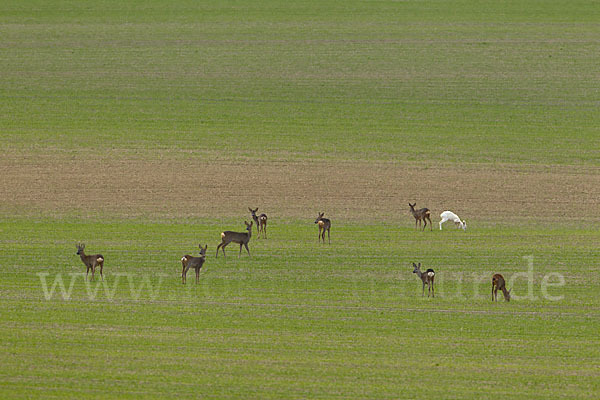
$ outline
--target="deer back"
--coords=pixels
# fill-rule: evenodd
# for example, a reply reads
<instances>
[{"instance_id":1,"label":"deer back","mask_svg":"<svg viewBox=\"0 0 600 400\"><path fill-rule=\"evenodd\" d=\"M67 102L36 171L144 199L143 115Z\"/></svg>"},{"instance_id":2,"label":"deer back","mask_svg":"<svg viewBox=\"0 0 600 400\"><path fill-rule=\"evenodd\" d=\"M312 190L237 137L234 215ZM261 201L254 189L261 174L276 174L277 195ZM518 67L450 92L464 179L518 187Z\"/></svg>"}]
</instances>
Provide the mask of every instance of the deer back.
<instances>
[{"instance_id":1,"label":"deer back","mask_svg":"<svg viewBox=\"0 0 600 400\"><path fill-rule=\"evenodd\" d=\"M199 245L200 250L200 254L198 257L187 255L183 256L181 260L184 267L197 269L201 268L206 259L206 254L207 246L203 247Z\"/></svg>"},{"instance_id":2,"label":"deer back","mask_svg":"<svg viewBox=\"0 0 600 400\"><path fill-rule=\"evenodd\" d=\"M247 232L243 232L225 231L221 233L222 241L224 243L228 243L232 242L240 244L246 244L249 242L251 235L251 230L253 223L252 221L249 225L246 221L244 221L246 225Z\"/></svg>"},{"instance_id":3,"label":"deer back","mask_svg":"<svg viewBox=\"0 0 600 400\"><path fill-rule=\"evenodd\" d=\"M85 244L79 244L75 247L77 247L77 254L81 256L80 257L83 263L88 267L93 267L94 264L96 264L100 263L104 261L104 257L100 254L90 255L86 255L84 252Z\"/></svg>"},{"instance_id":4,"label":"deer back","mask_svg":"<svg viewBox=\"0 0 600 400\"><path fill-rule=\"evenodd\" d=\"M505 280L501 274L494 274L492 278L492 285L496 287L501 290L504 288L505 288Z\"/></svg>"},{"instance_id":5,"label":"deer back","mask_svg":"<svg viewBox=\"0 0 600 400\"><path fill-rule=\"evenodd\" d=\"M330 219L322 217L324 216L324 213L319 213L319 214L316 220L315 219L315 224L318 224L321 228L326 229L327 229L331 226L331 222Z\"/></svg>"},{"instance_id":6,"label":"deer back","mask_svg":"<svg viewBox=\"0 0 600 400\"><path fill-rule=\"evenodd\" d=\"M418 210L415 210L416 203L413 204L409 203L408 203L411 209L411 211L414 217L418 219L422 219L424 216L429 214L430 212L428 208L422 208Z\"/></svg>"}]
</instances>

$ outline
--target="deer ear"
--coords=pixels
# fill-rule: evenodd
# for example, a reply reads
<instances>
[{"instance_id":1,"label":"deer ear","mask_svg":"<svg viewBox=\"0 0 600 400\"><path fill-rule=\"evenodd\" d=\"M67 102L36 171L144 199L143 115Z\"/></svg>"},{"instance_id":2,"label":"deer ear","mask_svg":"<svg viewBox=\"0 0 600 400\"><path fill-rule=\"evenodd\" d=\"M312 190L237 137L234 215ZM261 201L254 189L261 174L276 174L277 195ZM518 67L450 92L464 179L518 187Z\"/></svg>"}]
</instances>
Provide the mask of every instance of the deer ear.
<instances>
[{"instance_id":1,"label":"deer ear","mask_svg":"<svg viewBox=\"0 0 600 400\"><path fill-rule=\"evenodd\" d=\"M421 263L419 261L418 265L420 269L421 266Z\"/></svg>"}]
</instances>

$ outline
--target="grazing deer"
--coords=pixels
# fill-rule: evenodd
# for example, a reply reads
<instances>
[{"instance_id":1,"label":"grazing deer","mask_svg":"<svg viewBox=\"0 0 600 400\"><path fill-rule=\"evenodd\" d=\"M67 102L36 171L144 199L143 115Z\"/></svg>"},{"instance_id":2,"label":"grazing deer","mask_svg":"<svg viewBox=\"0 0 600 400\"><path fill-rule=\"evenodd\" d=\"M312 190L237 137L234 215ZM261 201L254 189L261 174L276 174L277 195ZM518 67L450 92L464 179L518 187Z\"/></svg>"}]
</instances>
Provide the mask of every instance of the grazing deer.
<instances>
[{"instance_id":1,"label":"grazing deer","mask_svg":"<svg viewBox=\"0 0 600 400\"><path fill-rule=\"evenodd\" d=\"M266 231L268 216L264 213L263 213L258 216L257 217L256 213L259 209L257 208L253 210L250 207L248 208L252 215L252 217L258 228L258 234L257 238L260 238L262 232L265 239L266 239Z\"/></svg>"},{"instance_id":2,"label":"grazing deer","mask_svg":"<svg viewBox=\"0 0 600 400\"><path fill-rule=\"evenodd\" d=\"M456 214L451 211L444 211L444 212L440 214L441 221L439 223L440 230L442 230L442 224L446 222L446 221L450 221L454 222L457 228L460 228L466 231L467 225L466 226L466 221L460 219Z\"/></svg>"},{"instance_id":3,"label":"grazing deer","mask_svg":"<svg viewBox=\"0 0 600 400\"><path fill-rule=\"evenodd\" d=\"M88 276L90 269L92 270L92 281L94 278L95 270L98 265L100 268L100 274L103 281L103 266L104 258L101 254L89 255L85 255L84 250L86 244L77 244L77 255L80 255L81 260L87 266L86 273L86 281Z\"/></svg>"},{"instance_id":4,"label":"grazing deer","mask_svg":"<svg viewBox=\"0 0 600 400\"><path fill-rule=\"evenodd\" d=\"M248 243L251 237L251 233L253 222L249 224L245 221L246 228L247 232L239 233L240 232L226 231L221 233L222 242L217 246L217 250L216 257L218 257L219 248L222 248L224 257L226 256L225 252L225 248L228 244L232 242L240 244L240 250L238 258L241 256L242 246L246 246L245 247L250 257L249 247L248 249Z\"/></svg>"},{"instance_id":5,"label":"grazing deer","mask_svg":"<svg viewBox=\"0 0 600 400\"><path fill-rule=\"evenodd\" d=\"M434 286L434 281L435 273L433 269L429 269L423 274L420 269L421 263L418 264L418 266L413 262L414 269L413 271L422 281L423 286L422 287L422 296L424 296L424 288L427 283L428 287L428 298L431 293L433 298L435 297Z\"/></svg>"},{"instance_id":6,"label":"grazing deer","mask_svg":"<svg viewBox=\"0 0 600 400\"><path fill-rule=\"evenodd\" d=\"M203 248L199 243L200 252L200 256L196 257L188 255L184 255L181 259L182 265L183 266L182 273L182 283L185 284L186 282L186 277L187 273L190 268L194 268L196 273L196 283L199 283L199 273L206 259L206 255L207 245Z\"/></svg>"},{"instance_id":7,"label":"grazing deer","mask_svg":"<svg viewBox=\"0 0 600 400\"><path fill-rule=\"evenodd\" d=\"M505 300L505 301L509 302L511 297L510 294L511 290L507 290L505 284L505 280L501 274L494 274L492 278L492 301L496 300L497 302L497 293L499 289L502 290Z\"/></svg>"},{"instance_id":8,"label":"grazing deer","mask_svg":"<svg viewBox=\"0 0 600 400\"><path fill-rule=\"evenodd\" d=\"M409 203L410 208L413 215L415 219L415 228L417 229L417 224L418 222L420 227L421 225L421 221L424 221L423 230L424 231L427 224L427 220L429 220L430 226L432 231L432 223L430 217L430 211L428 208L424 208L417 210L415 210L416 203L413 204Z\"/></svg>"},{"instance_id":9,"label":"grazing deer","mask_svg":"<svg viewBox=\"0 0 600 400\"><path fill-rule=\"evenodd\" d=\"M315 224L318 224L319 230L319 234L318 238L320 244L322 238L324 244L325 232L327 231L329 243L330 245L330 232L331 222L328 218L323 218L324 214L325 213L319 213L319 214L316 220L315 219Z\"/></svg>"}]
</instances>

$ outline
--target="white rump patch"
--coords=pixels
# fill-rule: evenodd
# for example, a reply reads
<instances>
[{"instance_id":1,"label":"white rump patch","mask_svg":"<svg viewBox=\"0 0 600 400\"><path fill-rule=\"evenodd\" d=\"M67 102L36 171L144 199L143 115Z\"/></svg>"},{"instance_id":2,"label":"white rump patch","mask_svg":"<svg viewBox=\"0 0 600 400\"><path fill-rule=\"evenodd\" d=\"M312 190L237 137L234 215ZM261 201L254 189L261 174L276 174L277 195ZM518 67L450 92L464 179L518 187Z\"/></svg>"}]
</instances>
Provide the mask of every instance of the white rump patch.
<instances>
[{"instance_id":1,"label":"white rump patch","mask_svg":"<svg viewBox=\"0 0 600 400\"><path fill-rule=\"evenodd\" d=\"M181 260L182 262L187 260L187 259L185 256L181 258Z\"/></svg>"},{"instance_id":2,"label":"white rump patch","mask_svg":"<svg viewBox=\"0 0 600 400\"><path fill-rule=\"evenodd\" d=\"M434 272L429 272L428 275L429 277L433 277L435 275Z\"/></svg>"},{"instance_id":3,"label":"white rump patch","mask_svg":"<svg viewBox=\"0 0 600 400\"><path fill-rule=\"evenodd\" d=\"M105 260L101 257L98 257L97 260L97 262L102 262Z\"/></svg>"},{"instance_id":4,"label":"white rump patch","mask_svg":"<svg viewBox=\"0 0 600 400\"><path fill-rule=\"evenodd\" d=\"M225 238L225 233L223 232L222 231L221 236L222 239Z\"/></svg>"}]
</instances>

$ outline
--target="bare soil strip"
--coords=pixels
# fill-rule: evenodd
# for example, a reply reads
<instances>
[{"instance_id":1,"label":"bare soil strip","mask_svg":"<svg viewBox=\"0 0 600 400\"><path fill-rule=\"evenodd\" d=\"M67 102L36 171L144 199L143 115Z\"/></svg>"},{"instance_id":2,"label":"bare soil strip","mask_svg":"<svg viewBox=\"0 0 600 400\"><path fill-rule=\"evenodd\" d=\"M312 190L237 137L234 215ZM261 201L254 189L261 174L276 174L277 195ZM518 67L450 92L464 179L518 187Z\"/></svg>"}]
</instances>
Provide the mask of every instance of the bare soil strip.
<instances>
[{"instance_id":1,"label":"bare soil strip","mask_svg":"<svg viewBox=\"0 0 600 400\"><path fill-rule=\"evenodd\" d=\"M451 209L464 218L485 221L513 221L532 219L542 222L596 222L600 220L600 168L575 166L473 165L425 165L386 162L346 161L229 161L225 160L209 161L199 158L185 158L175 155L158 155L154 158L88 154L69 155L58 153L25 156L21 154L8 154L0 159L0 213L67 215L74 212L86 215L111 215L119 217L154 216L158 218L189 217L237 217L251 205L281 218L314 218L319 210L334 218L356 221L395 221L408 219L408 201L416 201L418 207L427 207L432 210L434 223L442 210Z\"/></svg>"}]
</instances>

